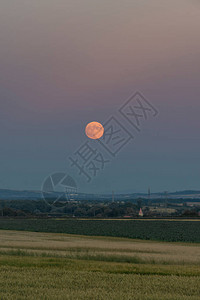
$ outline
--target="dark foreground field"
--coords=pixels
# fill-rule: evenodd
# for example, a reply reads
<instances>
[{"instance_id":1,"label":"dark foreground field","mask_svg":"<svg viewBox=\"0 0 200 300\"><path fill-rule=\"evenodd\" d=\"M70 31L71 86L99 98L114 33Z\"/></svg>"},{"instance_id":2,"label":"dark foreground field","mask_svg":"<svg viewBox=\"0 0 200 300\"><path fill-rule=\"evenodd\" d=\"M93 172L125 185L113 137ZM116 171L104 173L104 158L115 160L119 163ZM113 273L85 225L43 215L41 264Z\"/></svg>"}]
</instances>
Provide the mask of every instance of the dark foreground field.
<instances>
[{"instance_id":1,"label":"dark foreground field","mask_svg":"<svg viewBox=\"0 0 200 300\"><path fill-rule=\"evenodd\" d=\"M37 299L102 300L183 300L198 300L200 293L200 249L198 244L143 241L120 238L79 236L55 233L37 233L33 232L0 230L0 300L17 299L28 299L33 300Z\"/></svg>"},{"instance_id":2,"label":"dark foreground field","mask_svg":"<svg viewBox=\"0 0 200 300\"><path fill-rule=\"evenodd\" d=\"M99 220L61 219L0 219L0 229L19 230L23 230L37 232L41 232L62 233L95 236L100 236L121 237L137 239L176 242L191 242L200 243L200 220L144 220L146 219L138 220Z\"/></svg>"}]
</instances>

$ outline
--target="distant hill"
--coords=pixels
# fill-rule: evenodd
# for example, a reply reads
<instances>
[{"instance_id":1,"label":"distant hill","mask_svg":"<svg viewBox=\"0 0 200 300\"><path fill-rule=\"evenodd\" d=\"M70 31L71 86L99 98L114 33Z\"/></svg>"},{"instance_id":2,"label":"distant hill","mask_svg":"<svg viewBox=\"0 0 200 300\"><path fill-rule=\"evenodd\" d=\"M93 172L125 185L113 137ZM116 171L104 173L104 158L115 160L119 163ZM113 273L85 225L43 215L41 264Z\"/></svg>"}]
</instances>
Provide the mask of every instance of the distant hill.
<instances>
[{"instance_id":1,"label":"distant hill","mask_svg":"<svg viewBox=\"0 0 200 300\"><path fill-rule=\"evenodd\" d=\"M41 191L14 190L4 189L0 189L0 200L38 200L42 199L42 195ZM200 191L188 190L184 191L181 191L165 193L155 193L151 194L151 199L157 199L161 198L162 199L167 197L169 199L200 199ZM79 193L75 195L74 194L74 199L81 200L111 200L113 195L109 194L95 194ZM115 200L132 200L140 198L148 198L148 195L144 193L131 193L127 194L115 194ZM50 198L54 198L61 197L62 199L62 193L58 192L51 192L47 194L45 194L45 197Z\"/></svg>"},{"instance_id":2,"label":"distant hill","mask_svg":"<svg viewBox=\"0 0 200 300\"><path fill-rule=\"evenodd\" d=\"M41 192L39 191L34 191L18 190L0 189L0 200L36 200L41 199Z\"/></svg>"}]
</instances>

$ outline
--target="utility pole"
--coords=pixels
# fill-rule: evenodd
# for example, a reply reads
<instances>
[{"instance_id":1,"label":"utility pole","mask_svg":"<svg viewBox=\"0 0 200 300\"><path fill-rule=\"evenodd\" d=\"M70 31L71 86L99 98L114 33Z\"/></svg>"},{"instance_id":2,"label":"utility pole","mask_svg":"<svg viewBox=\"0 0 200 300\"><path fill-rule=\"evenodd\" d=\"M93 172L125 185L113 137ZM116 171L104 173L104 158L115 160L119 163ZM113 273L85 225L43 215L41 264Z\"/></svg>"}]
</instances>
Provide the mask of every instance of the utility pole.
<instances>
[{"instance_id":1,"label":"utility pole","mask_svg":"<svg viewBox=\"0 0 200 300\"><path fill-rule=\"evenodd\" d=\"M114 191L112 191L112 202L114 202Z\"/></svg>"},{"instance_id":2,"label":"utility pole","mask_svg":"<svg viewBox=\"0 0 200 300\"><path fill-rule=\"evenodd\" d=\"M169 192L165 191L165 208L167 208L168 200L168 193Z\"/></svg>"},{"instance_id":3,"label":"utility pole","mask_svg":"<svg viewBox=\"0 0 200 300\"><path fill-rule=\"evenodd\" d=\"M148 189L148 206L150 206L151 193L150 186Z\"/></svg>"},{"instance_id":4,"label":"utility pole","mask_svg":"<svg viewBox=\"0 0 200 300\"><path fill-rule=\"evenodd\" d=\"M4 214L5 201L3 199L2 204L2 208L1 206L2 213L1 213L3 218Z\"/></svg>"}]
</instances>

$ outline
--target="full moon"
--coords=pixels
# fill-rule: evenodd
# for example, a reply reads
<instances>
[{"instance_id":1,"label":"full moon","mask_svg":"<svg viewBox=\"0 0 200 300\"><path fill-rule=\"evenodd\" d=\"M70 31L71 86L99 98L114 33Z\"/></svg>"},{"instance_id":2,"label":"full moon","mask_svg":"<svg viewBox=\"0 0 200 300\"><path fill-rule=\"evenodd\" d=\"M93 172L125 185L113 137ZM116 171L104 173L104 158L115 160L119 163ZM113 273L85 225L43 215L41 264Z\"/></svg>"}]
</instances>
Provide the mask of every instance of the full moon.
<instances>
[{"instance_id":1,"label":"full moon","mask_svg":"<svg viewBox=\"0 0 200 300\"><path fill-rule=\"evenodd\" d=\"M102 124L98 122L91 122L86 126L85 131L86 135L91 139L98 139L102 137L104 133L104 128Z\"/></svg>"}]
</instances>

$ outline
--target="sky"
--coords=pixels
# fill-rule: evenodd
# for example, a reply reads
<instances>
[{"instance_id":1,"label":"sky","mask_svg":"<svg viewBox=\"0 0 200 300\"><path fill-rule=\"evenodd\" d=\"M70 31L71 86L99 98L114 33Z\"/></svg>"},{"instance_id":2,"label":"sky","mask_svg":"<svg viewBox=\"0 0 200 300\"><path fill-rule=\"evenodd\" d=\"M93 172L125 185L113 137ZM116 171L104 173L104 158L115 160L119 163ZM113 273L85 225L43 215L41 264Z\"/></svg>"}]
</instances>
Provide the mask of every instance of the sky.
<instances>
[{"instance_id":1,"label":"sky","mask_svg":"<svg viewBox=\"0 0 200 300\"><path fill-rule=\"evenodd\" d=\"M146 192L149 186L152 191L173 191L189 189L200 189L200 138L199 134L200 92L200 41L199 37L200 19L200 2L196 0L150 0L146 1L126 0L56 0L23 0L13 1L1 0L0 5L0 146L0 188L40 190L46 177L57 172L63 172L73 177L77 183L80 192L109 193L113 190L120 193L137 192ZM116 157L110 156L107 163L87 182L87 177L79 173L77 167L71 166L71 158L77 157L77 152L86 141L102 155L108 155L98 141L90 141L85 134L85 126L92 121L97 121L103 124L113 115L134 138L117 153ZM159 113L154 117L150 112L147 120L142 121L140 133L117 111L128 98L138 90Z\"/></svg>"}]
</instances>

